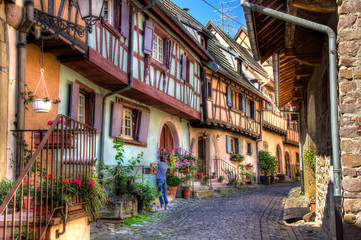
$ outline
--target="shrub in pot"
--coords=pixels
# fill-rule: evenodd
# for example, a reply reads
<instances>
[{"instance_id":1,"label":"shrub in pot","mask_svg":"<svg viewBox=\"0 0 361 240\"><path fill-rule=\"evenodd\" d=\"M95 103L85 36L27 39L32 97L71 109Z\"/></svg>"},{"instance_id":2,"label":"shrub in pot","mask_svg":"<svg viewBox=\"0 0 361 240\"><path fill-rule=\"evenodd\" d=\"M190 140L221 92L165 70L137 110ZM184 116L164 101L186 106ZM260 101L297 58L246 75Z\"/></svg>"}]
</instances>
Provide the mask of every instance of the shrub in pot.
<instances>
[{"instance_id":1,"label":"shrub in pot","mask_svg":"<svg viewBox=\"0 0 361 240\"><path fill-rule=\"evenodd\" d=\"M278 162L276 159L276 157L271 155L270 154L268 151L264 151L263 150L259 151L259 163L258 163L260 171L263 176L260 177L261 183L264 184L269 184L270 180L269 179L269 175L273 175L277 168Z\"/></svg>"},{"instance_id":2,"label":"shrub in pot","mask_svg":"<svg viewBox=\"0 0 361 240\"><path fill-rule=\"evenodd\" d=\"M170 194L171 194L175 197L176 197L176 193L178 185L181 183L181 179L178 176L174 175L167 175L167 185L170 192Z\"/></svg>"},{"instance_id":3,"label":"shrub in pot","mask_svg":"<svg viewBox=\"0 0 361 240\"><path fill-rule=\"evenodd\" d=\"M224 176L219 176L217 180L218 180L218 182L222 183L225 178Z\"/></svg>"}]
</instances>

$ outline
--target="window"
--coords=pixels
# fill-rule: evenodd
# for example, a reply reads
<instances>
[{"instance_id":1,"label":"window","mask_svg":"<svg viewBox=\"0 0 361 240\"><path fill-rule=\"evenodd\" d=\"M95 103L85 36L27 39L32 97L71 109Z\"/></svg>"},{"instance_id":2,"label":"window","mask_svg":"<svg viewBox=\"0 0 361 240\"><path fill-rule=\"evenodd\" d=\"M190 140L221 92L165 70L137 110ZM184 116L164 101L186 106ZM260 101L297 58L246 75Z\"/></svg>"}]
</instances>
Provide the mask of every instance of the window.
<instances>
[{"instance_id":1,"label":"window","mask_svg":"<svg viewBox=\"0 0 361 240\"><path fill-rule=\"evenodd\" d=\"M252 147L252 143L251 142L247 142L247 155L252 155L253 151Z\"/></svg>"},{"instance_id":2,"label":"window","mask_svg":"<svg viewBox=\"0 0 361 240\"><path fill-rule=\"evenodd\" d=\"M102 106L103 96L99 94L94 93L94 90L85 85L78 81L71 83L70 90L70 98L69 100L70 104L69 111L69 116L74 119L86 124L93 126L97 129L97 133L101 131L102 111Z\"/></svg>"},{"instance_id":3,"label":"window","mask_svg":"<svg viewBox=\"0 0 361 240\"><path fill-rule=\"evenodd\" d=\"M115 29L119 30L119 31L125 38L129 38L129 20L130 16L129 11L129 5L124 1L126 0L115 0L113 1L114 3L113 7L114 9L114 17L113 24Z\"/></svg>"},{"instance_id":4,"label":"window","mask_svg":"<svg viewBox=\"0 0 361 240\"><path fill-rule=\"evenodd\" d=\"M122 130L122 134L124 138L133 139L132 130L133 126L132 115L133 115L131 110L127 109L123 109L123 113Z\"/></svg>"},{"instance_id":5,"label":"window","mask_svg":"<svg viewBox=\"0 0 361 240\"><path fill-rule=\"evenodd\" d=\"M242 139L241 139L227 135L226 138L226 147L227 153L235 153L237 154L242 153Z\"/></svg>"},{"instance_id":6,"label":"window","mask_svg":"<svg viewBox=\"0 0 361 240\"><path fill-rule=\"evenodd\" d=\"M112 104L112 109L111 126L110 135L113 137L118 137L121 135L123 136L126 144L142 146L146 147L147 143L148 132L150 115L149 109L145 107L117 97L117 101Z\"/></svg>"},{"instance_id":7,"label":"window","mask_svg":"<svg viewBox=\"0 0 361 240\"><path fill-rule=\"evenodd\" d=\"M240 75L242 72L242 61L241 60L237 60L237 71Z\"/></svg>"},{"instance_id":8,"label":"window","mask_svg":"<svg viewBox=\"0 0 361 240\"><path fill-rule=\"evenodd\" d=\"M154 34L153 45L153 54L152 54L154 59L155 59L161 63L163 63L163 39L159 36L156 34Z\"/></svg>"},{"instance_id":9,"label":"window","mask_svg":"<svg viewBox=\"0 0 361 240\"><path fill-rule=\"evenodd\" d=\"M79 94L78 111L78 117L77 119L79 122L86 123L85 120L85 115L86 117L85 112L86 107L85 104L85 95L81 93Z\"/></svg>"},{"instance_id":10,"label":"window","mask_svg":"<svg viewBox=\"0 0 361 240\"><path fill-rule=\"evenodd\" d=\"M263 149L264 151L268 151L268 143L269 142L265 141L263 143Z\"/></svg>"},{"instance_id":11,"label":"window","mask_svg":"<svg viewBox=\"0 0 361 240\"><path fill-rule=\"evenodd\" d=\"M208 96L206 97L211 98L212 98L212 90L213 92L212 86L212 82L210 81L208 82L207 83L207 90Z\"/></svg>"},{"instance_id":12,"label":"window","mask_svg":"<svg viewBox=\"0 0 361 240\"><path fill-rule=\"evenodd\" d=\"M239 101L238 109L242 111L244 110L243 107L243 96L244 95L240 94L238 96L238 103Z\"/></svg>"},{"instance_id":13,"label":"window","mask_svg":"<svg viewBox=\"0 0 361 240\"><path fill-rule=\"evenodd\" d=\"M207 38L203 36L200 36L200 42L203 47L207 50L208 50L207 45Z\"/></svg>"}]
</instances>

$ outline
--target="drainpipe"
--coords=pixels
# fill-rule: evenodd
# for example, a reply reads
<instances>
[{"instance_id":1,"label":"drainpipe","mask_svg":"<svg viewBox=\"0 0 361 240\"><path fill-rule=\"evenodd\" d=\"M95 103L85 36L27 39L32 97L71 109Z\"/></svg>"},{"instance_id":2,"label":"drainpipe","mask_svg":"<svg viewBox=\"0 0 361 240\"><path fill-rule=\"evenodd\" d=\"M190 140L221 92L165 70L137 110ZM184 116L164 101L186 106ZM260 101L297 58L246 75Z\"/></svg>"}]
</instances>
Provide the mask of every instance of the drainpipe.
<instances>
[{"instance_id":1,"label":"drainpipe","mask_svg":"<svg viewBox=\"0 0 361 240\"><path fill-rule=\"evenodd\" d=\"M301 129L300 124L301 126L300 119L300 112L296 111L285 111L281 110L280 112L288 114L296 114L298 117L298 125L299 143L299 157L300 167L301 189L301 193L304 194L304 175L303 168L302 153L302 147L300 139L301 135Z\"/></svg>"},{"instance_id":2,"label":"drainpipe","mask_svg":"<svg viewBox=\"0 0 361 240\"><path fill-rule=\"evenodd\" d=\"M29 0L24 3L25 12L25 16L23 17L23 21L19 28L18 45L17 43L18 61L17 70L18 74L17 89L17 109L16 113L17 125L17 130L25 130L25 113L24 96L19 94L21 92L25 92L25 88L24 86L26 82L26 49L27 41L26 43L27 34L33 24L34 16L34 4L33 0ZM21 145L20 145L23 141L23 136L24 135L20 134L18 144L17 143L16 155L18 159L17 164L17 169L20 170L15 172L20 173L23 167L22 160Z\"/></svg>"},{"instance_id":3,"label":"drainpipe","mask_svg":"<svg viewBox=\"0 0 361 240\"><path fill-rule=\"evenodd\" d=\"M260 185L260 177L259 160L259 152L258 143L263 141L263 109L260 113L260 139L256 140L256 144L257 160L257 181Z\"/></svg>"},{"instance_id":4,"label":"drainpipe","mask_svg":"<svg viewBox=\"0 0 361 240\"><path fill-rule=\"evenodd\" d=\"M340 178L341 168L340 170L339 147L339 137L338 132L339 128L338 121L337 89L336 60L336 36L333 30L328 26L316 23L311 21L287 14L268 8L263 7L255 4L249 3L248 0L241 0L241 6L266 15L282 20L327 34L328 38L329 58L329 75L330 97L331 132L332 148L333 176L333 189L335 206L336 234L337 239L343 239L343 234L341 212L341 201Z\"/></svg>"},{"instance_id":5,"label":"drainpipe","mask_svg":"<svg viewBox=\"0 0 361 240\"><path fill-rule=\"evenodd\" d=\"M134 18L137 13L144 11L151 8L155 6L155 0L152 0L151 4L147 5L132 12L130 18L130 28L129 49L129 53L130 53L128 58L129 66L129 73L128 75L129 83L126 87L106 94L103 98L102 120L101 139L101 149L100 147L101 157L100 161L103 165L104 161L104 157L105 133L105 123L106 105L106 101L110 96L124 92L132 88L133 88L133 65L134 45L133 41L134 37Z\"/></svg>"}]
</instances>

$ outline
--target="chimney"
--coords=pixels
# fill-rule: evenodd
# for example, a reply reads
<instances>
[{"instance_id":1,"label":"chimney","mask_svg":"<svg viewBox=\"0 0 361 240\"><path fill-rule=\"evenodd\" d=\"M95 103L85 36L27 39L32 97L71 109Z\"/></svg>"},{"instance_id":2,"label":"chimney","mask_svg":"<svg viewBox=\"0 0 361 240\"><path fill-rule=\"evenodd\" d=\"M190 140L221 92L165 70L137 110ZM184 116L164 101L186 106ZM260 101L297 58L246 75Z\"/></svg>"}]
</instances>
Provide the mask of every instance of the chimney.
<instances>
[{"instance_id":1,"label":"chimney","mask_svg":"<svg viewBox=\"0 0 361 240\"><path fill-rule=\"evenodd\" d=\"M191 9L188 8L183 8L184 11L187 12Z\"/></svg>"}]
</instances>

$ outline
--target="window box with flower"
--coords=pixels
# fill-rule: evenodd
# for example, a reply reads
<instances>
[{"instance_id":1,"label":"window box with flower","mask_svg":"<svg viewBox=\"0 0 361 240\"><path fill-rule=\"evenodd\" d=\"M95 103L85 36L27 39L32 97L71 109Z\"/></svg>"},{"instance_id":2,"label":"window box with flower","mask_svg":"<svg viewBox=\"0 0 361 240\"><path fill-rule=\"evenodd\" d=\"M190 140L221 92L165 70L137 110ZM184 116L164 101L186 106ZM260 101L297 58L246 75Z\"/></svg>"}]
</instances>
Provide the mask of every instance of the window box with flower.
<instances>
[{"instance_id":1,"label":"window box with flower","mask_svg":"<svg viewBox=\"0 0 361 240\"><path fill-rule=\"evenodd\" d=\"M44 146L44 148L49 147L59 148L62 147L62 141L64 141L64 147L67 148L72 148L73 146L74 131L70 129L66 129L66 121L63 121L59 120L57 128L55 128L48 140L48 141ZM49 129L41 129L38 131L34 132L34 141L35 147L38 147L42 140L48 130ZM54 122L55 121L51 120L47 123L50 127Z\"/></svg>"},{"instance_id":2,"label":"window box with flower","mask_svg":"<svg viewBox=\"0 0 361 240\"><path fill-rule=\"evenodd\" d=\"M244 160L244 156L241 154L236 153L232 153L230 157L231 162L232 161L236 161L241 162Z\"/></svg>"}]
</instances>

